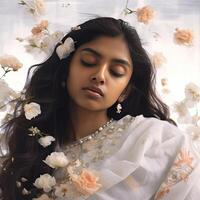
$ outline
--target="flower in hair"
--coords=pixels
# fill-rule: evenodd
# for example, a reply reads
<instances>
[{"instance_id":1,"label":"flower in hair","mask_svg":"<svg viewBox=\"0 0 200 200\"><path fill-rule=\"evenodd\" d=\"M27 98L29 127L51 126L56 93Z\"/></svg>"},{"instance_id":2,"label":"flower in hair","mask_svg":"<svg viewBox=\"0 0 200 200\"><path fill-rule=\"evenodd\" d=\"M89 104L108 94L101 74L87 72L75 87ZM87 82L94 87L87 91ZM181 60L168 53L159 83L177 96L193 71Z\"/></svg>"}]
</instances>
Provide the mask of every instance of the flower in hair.
<instances>
[{"instance_id":1,"label":"flower in hair","mask_svg":"<svg viewBox=\"0 0 200 200\"><path fill-rule=\"evenodd\" d=\"M43 160L46 164L52 168L64 167L68 165L69 162L67 158L63 152L55 152L51 153L51 154L47 156L45 160Z\"/></svg>"},{"instance_id":2,"label":"flower in hair","mask_svg":"<svg viewBox=\"0 0 200 200\"><path fill-rule=\"evenodd\" d=\"M51 136L46 136L39 138L38 142L40 142L38 143L44 147L48 147L47 146L51 145L52 142L55 141L55 138Z\"/></svg>"},{"instance_id":3,"label":"flower in hair","mask_svg":"<svg viewBox=\"0 0 200 200\"><path fill-rule=\"evenodd\" d=\"M31 120L33 118L34 118L40 114L41 114L41 112L40 105L34 102L30 102L32 103L26 104L24 106L24 110L26 119Z\"/></svg>"},{"instance_id":4,"label":"flower in hair","mask_svg":"<svg viewBox=\"0 0 200 200\"><path fill-rule=\"evenodd\" d=\"M40 175L40 177L36 179L33 185L38 188L42 189L46 192L48 192L52 190L52 187L56 185L56 179L50 175L48 174L42 174L44 175Z\"/></svg>"},{"instance_id":5,"label":"flower in hair","mask_svg":"<svg viewBox=\"0 0 200 200\"><path fill-rule=\"evenodd\" d=\"M56 52L58 56L60 59L61 60L68 57L69 54L75 50L74 43L74 42L73 38L69 37L68 37L63 44L59 45L56 49Z\"/></svg>"},{"instance_id":6,"label":"flower in hair","mask_svg":"<svg viewBox=\"0 0 200 200\"><path fill-rule=\"evenodd\" d=\"M77 27L73 27L72 26L71 31L76 31L81 29L81 27L79 26L75 26Z\"/></svg>"}]
</instances>

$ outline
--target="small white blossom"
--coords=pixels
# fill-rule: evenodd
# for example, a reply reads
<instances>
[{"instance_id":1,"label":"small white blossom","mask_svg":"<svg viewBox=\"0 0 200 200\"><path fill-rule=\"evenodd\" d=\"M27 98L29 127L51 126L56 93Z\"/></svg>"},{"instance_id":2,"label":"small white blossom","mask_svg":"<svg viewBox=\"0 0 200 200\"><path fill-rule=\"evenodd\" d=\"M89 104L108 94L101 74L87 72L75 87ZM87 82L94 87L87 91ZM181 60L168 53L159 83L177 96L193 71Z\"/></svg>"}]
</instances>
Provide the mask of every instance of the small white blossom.
<instances>
[{"instance_id":1,"label":"small white blossom","mask_svg":"<svg viewBox=\"0 0 200 200\"><path fill-rule=\"evenodd\" d=\"M192 83L187 84L185 88L185 92L186 100L187 105L191 107L196 103L199 103L200 101L200 87L199 87L195 84L191 82Z\"/></svg>"},{"instance_id":2,"label":"small white blossom","mask_svg":"<svg viewBox=\"0 0 200 200\"><path fill-rule=\"evenodd\" d=\"M60 184L60 185L55 187L55 196L60 197L65 197L67 195L68 191L68 185L66 184Z\"/></svg>"},{"instance_id":3,"label":"small white blossom","mask_svg":"<svg viewBox=\"0 0 200 200\"><path fill-rule=\"evenodd\" d=\"M34 183L32 184L35 186L40 189L42 189L46 192L48 192L52 190L52 187L56 185L56 181L54 177L53 177L48 174L42 174L44 175L40 175L40 177L36 179Z\"/></svg>"},{"instance_id":4,"label":"small white blossom","mask_svg":"<svg viewBox=\"0 0 200 200\"><path fill-rule=\"evenodd\" d=\"M55 141L55 138L51 136L45 136L43 137L42 137L38 140L39 144L43 146L43 147L47 147L47 146L51 145L52 142Z\"/></svg>"},{"instance_id":5,"label":"small white blossom","mask_svg":"<svg viewBox=\"0 0 200 200\"><path fill-rule=\"evenodd\" d=\"M29 191L25 188L23 188L22 193L24 195L28 195L29 193Z\"/></svg>"},{"instance_id":6,"label":"small white blossom","mask_svg":"<svg viewBox=\"0 0 200 200\"><path fill-rule=\"evenodd\" d=\"M48 155L44 161L46 164L52 168L64 167L68 165L69 162L67 158L63 152L55 152L51 153L49 156Z\"/></svg>"},{"instance_id":7,"label":"small white blossom","mask_svg":"<svg viewBox=\"0 0 200 200\"><path fill-rule=\"evenodd\" d=\"M25 104L24 109L26 119L31 120L33 118L34 118L40 114L41 114L41 112L40 105L36 103L32 102L28 104Z\"/></svg>"},{"instance_id":8,"label":"small white blossom","mask_svg":"<svg viewBox=\"0 0 200 200\"><path fill-rule=\"evenodd\" d=\"M61 60L67 57L68 57L69 54L75 50L74 43L74 42L73 38L69 37L68 37L63 44L59 45L56 49L56 52L58 56Z\"/></svg>"}]
</instances>

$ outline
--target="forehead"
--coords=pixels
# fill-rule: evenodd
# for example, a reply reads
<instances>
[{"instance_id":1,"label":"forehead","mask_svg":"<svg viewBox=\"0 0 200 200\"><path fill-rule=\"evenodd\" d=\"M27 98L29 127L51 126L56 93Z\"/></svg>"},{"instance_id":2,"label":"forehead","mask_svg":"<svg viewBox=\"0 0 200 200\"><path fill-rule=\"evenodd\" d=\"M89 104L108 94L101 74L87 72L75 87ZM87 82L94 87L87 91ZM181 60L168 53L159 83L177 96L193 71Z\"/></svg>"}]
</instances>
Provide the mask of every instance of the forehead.
<instances>
[{"instance_id":1,"label":"forehead","mask_svg":"<svg viewBox=\"0 0 200 200\"><path fill-rule=\"evenodd\" d=\"M123 59L127 60L131 65L132 63L128 47L125 41L122 37L110 37L102 36L83 45L79 47L78 51L81 52L82 49L87 48L91 48L99 53L104 58L113 59L111 58Z\"/></svg>"}]
</instances>

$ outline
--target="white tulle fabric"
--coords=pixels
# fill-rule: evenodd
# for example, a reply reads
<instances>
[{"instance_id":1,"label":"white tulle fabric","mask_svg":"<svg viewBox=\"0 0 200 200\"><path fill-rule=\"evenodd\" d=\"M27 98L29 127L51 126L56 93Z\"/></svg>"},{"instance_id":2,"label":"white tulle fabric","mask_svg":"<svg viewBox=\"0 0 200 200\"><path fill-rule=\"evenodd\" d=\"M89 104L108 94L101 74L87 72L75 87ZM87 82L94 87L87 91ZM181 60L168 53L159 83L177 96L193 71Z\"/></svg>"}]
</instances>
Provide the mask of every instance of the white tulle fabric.
<instances>
[{"instance_id":1,"label":"white tulle fabric","mask_svg":"<svg viewBox=\"0 0 200 200\"><path fill-rule=\"evenodd\" d=\"M95 149L99 145L94 145L94 149L89 149L89 153L82 153L82 158L87 164L91 168L95 170L99 173L102 186L100 190L91 196L83 197L81 195L79 199L76 195L76 199L101 200L121 200L123 199L130 200L199 200L200 192L200 167L198 154L195 151L189 138L176 127L167 122L152 118L146 118L141 115L134 118L130 116L127 116L118 121L113 122L112 126L115 133L111 133L110 137L114 141L114 145L111 145L110 142L105 142L101 144L102 154L106 151L107 152L106 156L99 157L94 162L94 156L99 149ZM61 171L57 173L57 177L62 176ZM106 128L103 132L109 131ZM117 130L120 134L116 133Z\"/></svg>"}]
</instances>

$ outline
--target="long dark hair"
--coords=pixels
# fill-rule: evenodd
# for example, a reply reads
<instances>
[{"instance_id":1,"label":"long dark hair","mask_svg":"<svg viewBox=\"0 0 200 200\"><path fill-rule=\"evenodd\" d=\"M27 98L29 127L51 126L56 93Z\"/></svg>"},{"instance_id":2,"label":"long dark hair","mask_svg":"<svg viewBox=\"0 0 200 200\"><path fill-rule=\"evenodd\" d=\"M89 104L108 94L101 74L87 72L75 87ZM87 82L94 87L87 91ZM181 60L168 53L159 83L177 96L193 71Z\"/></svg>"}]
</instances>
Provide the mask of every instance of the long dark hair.
<instances>
[{"instance_id":1,"label":"long dark hair","mask_svg":"<svg viewBox=\"0 0 200 200\"><path fill-rule=\"evenodd\" d=\"M28 129L32 126L37 127L42 131L56 138L57 143L62 144L74 141L74 137L69 130L70 118L68 110L69 100L69 96L66 89L61 86L63 81L66 82L68 74L69 64L74 54L74 52L67 58L60 60L55 49L51 56L45 62L32 66L29 70L25 87L24 89L26 102L35 102L41 105L42 114L31 120L27 120L24 115L23 107L25 101L19 101L17 102L13 118L2 126L6 138L8 149L2 168L0 175L0 186L2 190L2 200L31 199L39 192L32 184L40 174L48 173L52 174L53 170L42 161L55 149L56 143L53 144L46 148L41 147L35 138L28 136L29 132ZM70 31L62 40L63 43L67 37L72 37L75 42L75 49L86 43L95 39L101 36L116 37L122 35L128 46L134 68L134 72L129 83L130 90L129 95L122 104L123 108L121 114L116 114L116 103L108 109L107 113L109 117L117 120L127 115L136 116L141 114L147 117L153 117L171 122L169 118L169 112L167 107L157 96L155 92L155 72L150 60L142 46L138 35L135 29L121 19L117 19L106 17L101 17L87 21L80 25L81 29ZM25 177L28 181L22 183L23 185L19 188L16 187L16 181L20 181L21 177ZM32 192L28 195L21 195L23 187Z\"/></svg>"}]
</instances>

